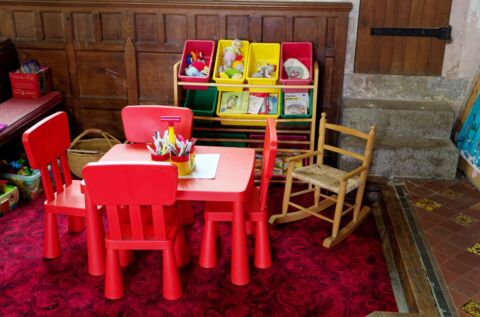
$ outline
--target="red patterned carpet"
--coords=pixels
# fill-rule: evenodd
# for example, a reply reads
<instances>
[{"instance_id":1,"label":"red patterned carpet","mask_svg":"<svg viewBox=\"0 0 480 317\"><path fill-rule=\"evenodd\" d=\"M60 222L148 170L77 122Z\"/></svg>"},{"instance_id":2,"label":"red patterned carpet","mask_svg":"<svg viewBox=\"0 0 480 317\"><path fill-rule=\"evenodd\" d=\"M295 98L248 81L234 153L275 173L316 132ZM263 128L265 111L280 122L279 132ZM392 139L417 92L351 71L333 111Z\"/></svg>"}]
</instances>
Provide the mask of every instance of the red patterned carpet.
<instances>
[{"instance_id":1,"label":"red patterned carpet","mask_svg":"<svg viewBox=\"0 0 480 317\"><path fill-rule=\"evenodd\" d=\"M66 234L66 218L59 217L63 256L54 260L42 259L43 212L42 197L29 204L24 204L0 219L0 316L225 316L364 316L373 311L397 311L378 233L372 215L342 244L331 249L324 249L321 244L328 233L328 223L312 218L290 224L270 227L273 255L273 267L265 270L256 269L251 264L251 283L247 286L240 287L230 284L230 227L226 224L221 224L220 262L217 268L208 270L198 267L198 259L203 220L201 203L194 203L196 223L185 228L194 262L181 269L180 273L185 295L178 301L166 301L162 295L162 264L160 252L137 252L135 261L124 273L126 296L114 302L103 298L103 277L92 277L87 272L85 234ZM269 198L270 210L279 210L283 188L274 188ZM253 239L249 244L249 251L252 255Z\"/></svg>"}]
</instances>

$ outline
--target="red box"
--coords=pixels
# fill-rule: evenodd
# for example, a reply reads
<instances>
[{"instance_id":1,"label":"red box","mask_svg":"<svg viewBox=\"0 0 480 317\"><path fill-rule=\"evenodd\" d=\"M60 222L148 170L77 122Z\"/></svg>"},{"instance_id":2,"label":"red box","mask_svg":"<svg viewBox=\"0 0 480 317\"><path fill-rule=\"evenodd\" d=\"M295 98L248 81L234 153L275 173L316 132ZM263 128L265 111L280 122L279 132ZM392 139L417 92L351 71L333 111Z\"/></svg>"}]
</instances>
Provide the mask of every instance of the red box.
<instances>
[{"instance_id":1,"label":"red box","mask_svg":"<svg viewBox=\"0 0 480 317\"><path fill-rule=\"evenodd\" d=\"M184 46L182 56L182 60L178 72L178 78L183 82L194 82L196 83L201 82L208 83L211 76L213 62L215 55L215 41L205 40L186 40ZM187 58L188 54L193 51L194 52L202 52L207 65L209 70L207 76L201 77L189 76L185 75L185 70L187 66ZM209 86L190 86L186 85L182 87L185 89L200 90L207 90Z\"/></svg>"},{"instance_id":2,"label":"red box","mask_svg":"<svg viewBox=\"0 0 480 317\"><path fill-rule=\"evenodd\" d=\"M11 84L12 89L13 97L18 98L24 98L37 99L51 91L53 87L52 80L52 76L50 67L42 67L38 73L32 74L27 74L19 73L18 71L9 73Z\"/></svg>"},{"instance_id":3,"label":"red box","mask_svg":"<svg viewBox=\"0 0 480 317\"><path fill-rule=\"evenodd\" d=\"M281 68L280 75L280 80L283 85L309 85L312 81L313 75L313 57L312 42L282 42L281 45L280 68ZM290 58L294 58L298 60L306 67L309 72L310 77L307 79L289 79L286 70L285 72L284 62ZM288 89L284 88L283 91L286 92L308 92L308 89Z\"/></svg>"}]
</instances>

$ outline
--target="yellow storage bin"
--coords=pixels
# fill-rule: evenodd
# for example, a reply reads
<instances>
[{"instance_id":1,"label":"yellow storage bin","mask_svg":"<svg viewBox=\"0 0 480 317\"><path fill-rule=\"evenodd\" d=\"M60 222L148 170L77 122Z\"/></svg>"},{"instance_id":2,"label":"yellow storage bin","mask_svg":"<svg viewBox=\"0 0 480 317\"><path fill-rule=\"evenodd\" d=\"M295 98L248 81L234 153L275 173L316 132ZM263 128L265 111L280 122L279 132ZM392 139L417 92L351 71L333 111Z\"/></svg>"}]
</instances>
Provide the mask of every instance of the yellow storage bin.
<instances>
[{"instance_id":1,"label":"yellow storage bin","mask_svg":"<svg viewBox=\"0 0 480 317\"><path fill-rule=\"evenodd\" d=\"M217 84L242 84L245 82L246 74L246 70L248 61L249 45L249 41L238 41L241 43L241 47L239 49L240 53L243 57L242 64L243 62L243 73L240 78L229 78L221 77L220 71L220 67L225 67L224 54L225 49L232 46L234 40L219 40L215 62L213 78ZM241 91L244 89L241 87L222 87L218 86L218 91ZM240 67L239 63L235 63L232 68L236 70L235 66Z\"/></svg>"},{"instance_id":2,"label":"yellow storage bin","mask_svg":"<svg viewBox=\"0 0 480 317\"><path fill-rule=\"evenodd\" d=\"M248 84L263 85L275 85L279 77L280 43L251 43L249 46L249 55L246 74ZM250 91L278 93L280 89L274 88L249 88ZM267 72L268 78L256 77L258 74ZM268 65L273 66L274 70L268 69Z\"/></svg>"},{"instance_id":3,"label":"yellow storage bin","mask_svg":"<svg viewBox=\"0 0 480 317\"><path fill-rule=\"evenodd\" d=\"M278 118L280 113L280 106L281 102L279 93L269 93L271 98L276 97L272 100L276 100L275 104L269 101L274 109L273 114L254 114L244 113L248 110L249 104L249 100L250 93L246 91L242 92L219 92L216 112L218 116L228 120L222 120L221 125L233 125L256 126L266 126L266 118ZM243 103L243 105L239 107L235 107L234 110L225 110L225 103L226 103L225 99L222 106L222 96L226 94L234 95L236 94L238 95L239 103ZM235 111L243 111L246 107L246 111L242 113L235 113ZM247 119L245 120L234 120L230 121L227 119ZM243 110L237 109L239 108L243 108Z\"/></svg>"}]
</instances>

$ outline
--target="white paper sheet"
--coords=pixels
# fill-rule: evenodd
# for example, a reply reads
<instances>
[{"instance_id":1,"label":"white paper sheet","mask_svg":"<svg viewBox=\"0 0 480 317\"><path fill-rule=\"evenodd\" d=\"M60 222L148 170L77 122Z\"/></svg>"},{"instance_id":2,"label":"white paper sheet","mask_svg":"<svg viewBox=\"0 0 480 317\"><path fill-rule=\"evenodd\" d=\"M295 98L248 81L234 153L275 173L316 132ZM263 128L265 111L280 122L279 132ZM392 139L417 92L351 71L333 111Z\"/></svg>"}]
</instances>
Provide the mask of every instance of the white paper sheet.
<instances>
[{"instance_id":1,"label":"white paper sheet","mask_svg":"<svg viewBox=\"0 0 480 317\"><path fill-rule=\"evenodd\" d=\"M179 176L179 178L193 178L210 179L214 179L215 177L220 154L195 154L195 166L193 172L188 175L183 176Z\"/></svg>"}]
</instances>

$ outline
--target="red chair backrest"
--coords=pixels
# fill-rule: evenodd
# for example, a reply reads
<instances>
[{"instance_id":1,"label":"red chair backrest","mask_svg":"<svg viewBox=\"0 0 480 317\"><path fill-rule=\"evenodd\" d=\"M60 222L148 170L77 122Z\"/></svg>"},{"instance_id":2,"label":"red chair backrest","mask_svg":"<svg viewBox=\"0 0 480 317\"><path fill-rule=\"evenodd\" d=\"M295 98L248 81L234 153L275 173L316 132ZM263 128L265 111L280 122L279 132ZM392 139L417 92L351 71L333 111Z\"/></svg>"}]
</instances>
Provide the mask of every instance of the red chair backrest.
<instances>
[{"instance_id":1,"label":"red chair backrest","mask_svg":"<svg viewBox=\"0 0 480 317\"><path fill-rule=\"evenodd\" d=\"M66 152L70 145L70 135L69 131L68 118L66 112L58 112L42 120L23 133L22 140L30 166L40 170L43 185L47 200L50 201L54 199L54 194L55 190L60 193L64 190L63 183L67 186L71 184L72 180L67 158ZM49 170L49 165L53 176L55 187L53 187ZM58 163L58 162L60 162L60 169Z\"/></svg>"},{"instance_id":2,"label":"red chair backrest","mask_svg":"<svg viewBox=\"0 0 480 317\"><path fill-rule=\"evenodd\" d=\"M261 205L260 205L262 212L266 207L269 184L271 178L273 174L273 172L276 156L278 144L278 140L276 128L276 123L273 118L268 118L267 120L264 143L263 151L262 164L262 173L260 185L261 199Z\"/></svg>"},{"instance_id":3,"label":"red chair backrest","mask_svg":"<svg viewBox=\"0 0 480 317\"><path fill-rule=\"evenodd\" d=\"M174 125L175 133L183 135L187 139L191 137L193 117L193 113L191 109L187 108L171 106L147 105L141 105L137 106L127 106L123 108L121 114L126 140L133 143L149 143L153 142L154 129L162 133L168 129L168 122L161 122L161 116L181 116L181 122L175 122Z\"/></svg>"},{"instance_id":4,"label":"red chair backrest","mask_svg":"<svg viewBox=\"0 0 480 317\"><path fill-rule=\"evenodd\" d=\"M176 199L178 175L176 166L163 162L127 162L105 163L96 162L87 164L82 171L88 194L93 203L97 205L105 205L107 210L108 224L111 238L117 240L129 237L139 240L145 240L145 227L148 222L143 211L145 206L151 206L154 235L155 239L166 239L164 206L174 205ZM128 206L129 217L130 221L126 223L119 220L125 218L120 214L125 210L124 206Z\"/></svg>"}]
</instances>

